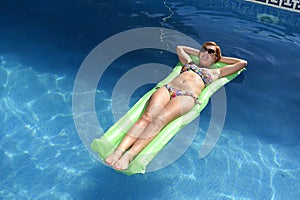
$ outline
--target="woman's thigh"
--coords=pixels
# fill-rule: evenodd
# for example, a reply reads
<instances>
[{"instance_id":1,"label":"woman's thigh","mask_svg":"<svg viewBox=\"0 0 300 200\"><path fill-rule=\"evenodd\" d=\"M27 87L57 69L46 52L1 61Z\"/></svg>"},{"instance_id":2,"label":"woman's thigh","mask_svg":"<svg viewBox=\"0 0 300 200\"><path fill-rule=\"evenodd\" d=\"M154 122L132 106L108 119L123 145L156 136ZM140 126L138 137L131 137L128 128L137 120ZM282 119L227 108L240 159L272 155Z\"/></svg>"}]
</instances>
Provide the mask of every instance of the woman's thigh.
<instances>
[{"instance_id":1,"label":"woman's thigh","mask_svg":"<svg viewBox=\"0 0 300 200\"><path fill-rule=\"evenodd\" d=\"M146 113L151 115L151 117L154 117L163 110L166 105L170 102L170 96L168 90L164 87L160 87L162 88L157 89L152 95L145 110L144 114Z\"/></svg>"},{"instance_id":2,"label":"woman's thigh","mask_svg":"<svg viewBox=\"0 0 300 200\"><path fill-rule=\"evenodd\" d=\"M178 97L173 98L166 104L164 108L157 116L161 120L162 120L164 125L166 125L178 117L183 115L188 112L194 107L195 103L194 99L192 97L188 96L176 96Z\"/></svg>"}]
</instances>

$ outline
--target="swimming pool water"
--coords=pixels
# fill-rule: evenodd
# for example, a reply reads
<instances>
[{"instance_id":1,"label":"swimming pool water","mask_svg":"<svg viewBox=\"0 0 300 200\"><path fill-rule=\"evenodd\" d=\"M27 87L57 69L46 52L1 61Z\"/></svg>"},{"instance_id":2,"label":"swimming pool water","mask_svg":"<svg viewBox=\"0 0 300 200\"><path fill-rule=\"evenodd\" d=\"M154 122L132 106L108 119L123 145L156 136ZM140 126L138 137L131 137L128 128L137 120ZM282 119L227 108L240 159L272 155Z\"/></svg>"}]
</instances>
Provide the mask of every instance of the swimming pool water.
<instances>
[{"instance_id":1,"label":"swimming pool water","mask_svg":"<svg viewBox=\"0 0 300 200\"><path fill-rule=\"evenodd\" d=\"M235 0L195 1L180 1L174 0L165 2L125 1L76 0L76 1L29 2L21 1L3 1L0 10L0 147L0 199L212 199L299 199L300 161L300 142L298 129L300 109L300 87L299 52L300 48L299 21L299 14L248 2ZM168 28L182 32L200 43L209 40L213 40L220 44L224 55L244 58L248 60L248 68L241 77L226 86L227 104L226 120L221 136L212 152L203 159L199 159L199 151L208 127L211 111L210 105L201 113L199 127L193 143L183 156L167 167L155 172L127 177L108 168L91 155L81 141L75 128L72 113L72 92L76 73L83 60L94 47L110 36L129 29L148 26ZM153 50L144 50L123 55L109 67L99 85L96 96L97 117L104 131L115 122L111 112L111 93L117 80L130 69L142 63L158 62L173 67L177 62L177 58L169 53ZM150 88L142 86L132 98L133 103ZM176 41L164 36L162 42L167 43Z\"/></svg>"}]
</instances>

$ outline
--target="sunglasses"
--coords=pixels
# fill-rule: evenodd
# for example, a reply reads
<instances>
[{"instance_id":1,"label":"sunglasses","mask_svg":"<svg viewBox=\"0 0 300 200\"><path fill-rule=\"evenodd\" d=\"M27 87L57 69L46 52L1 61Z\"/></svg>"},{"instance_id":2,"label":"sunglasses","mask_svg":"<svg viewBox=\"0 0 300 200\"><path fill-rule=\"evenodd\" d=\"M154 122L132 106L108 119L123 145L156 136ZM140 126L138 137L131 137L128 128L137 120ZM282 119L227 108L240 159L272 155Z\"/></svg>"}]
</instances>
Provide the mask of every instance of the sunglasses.
<instances>
[{"instance_id":1,"label":"sunglasses","mask_svg":"<svg viewBox=\"0 0 300 200\"><path fill-rule=\"evenodd\" d=\"M213 56L215 54L215 50L213 49L209 49L204 46L202 46L200 50L201 53L205 53L206 51L209 55Z\"/></svg>"}]
</instances>

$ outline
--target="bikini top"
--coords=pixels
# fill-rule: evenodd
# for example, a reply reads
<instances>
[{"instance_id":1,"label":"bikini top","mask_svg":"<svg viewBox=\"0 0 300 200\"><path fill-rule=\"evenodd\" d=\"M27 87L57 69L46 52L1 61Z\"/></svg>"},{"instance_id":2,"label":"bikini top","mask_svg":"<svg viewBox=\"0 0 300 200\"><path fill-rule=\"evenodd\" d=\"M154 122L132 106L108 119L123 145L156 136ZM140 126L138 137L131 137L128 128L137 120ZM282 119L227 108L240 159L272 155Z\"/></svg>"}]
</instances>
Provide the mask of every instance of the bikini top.
<instances>
[{"instance_id":1,"label":"bikini top","mask_svg":"<svg viewBox=\"0 0 300 200\"><path fill-rule=\"evenodd\" d=\"M180 74L181 73L188 71L192 71L198 74L204 83L205 85L206 86L212 82L213 81L212 78L211 74L209 72L206 68L200 68L196 65L192 63L193 64L188 63L186 64L182 67Z\"/></svg>"}]
</instances>

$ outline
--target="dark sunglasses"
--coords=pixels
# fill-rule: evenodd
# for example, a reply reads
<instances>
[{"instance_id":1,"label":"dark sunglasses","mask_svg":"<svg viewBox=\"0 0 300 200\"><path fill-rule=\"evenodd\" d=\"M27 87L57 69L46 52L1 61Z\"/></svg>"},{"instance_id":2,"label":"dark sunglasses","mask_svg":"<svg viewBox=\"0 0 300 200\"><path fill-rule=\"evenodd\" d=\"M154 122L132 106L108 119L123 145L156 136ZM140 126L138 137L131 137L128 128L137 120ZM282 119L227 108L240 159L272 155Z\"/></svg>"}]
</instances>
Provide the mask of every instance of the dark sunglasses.
<instances>
[{"instance_id":1,"label":"dark sunglasses","mask_svg":"<svg viewBox=\"0 0 300 200\"><path fill-rule=\"evenodd\" d=\"M215 50L213 49L209 49L204 46L202 46L200 50L200 52L205 53L203 52L207 52L210 56L211 54L211 56L215 54Z\"/></svg>"}]
</instances>

